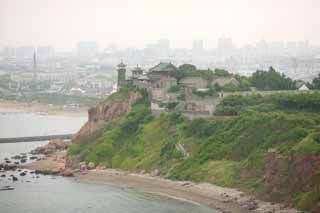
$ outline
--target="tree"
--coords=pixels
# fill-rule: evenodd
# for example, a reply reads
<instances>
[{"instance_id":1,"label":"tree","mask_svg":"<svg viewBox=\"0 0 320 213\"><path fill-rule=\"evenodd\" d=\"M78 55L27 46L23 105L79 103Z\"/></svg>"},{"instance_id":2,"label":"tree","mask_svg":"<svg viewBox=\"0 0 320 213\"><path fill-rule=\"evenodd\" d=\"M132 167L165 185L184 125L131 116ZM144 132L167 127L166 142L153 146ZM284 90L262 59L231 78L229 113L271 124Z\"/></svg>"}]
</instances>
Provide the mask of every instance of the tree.
<instances>
[{"instance_id":1,"label":"tree","mask_svg":"<svg viewBox=\"0 0 320 213\"><path fill-rule=\"evenodd\" d=\"M187 75L187 73L183 70L177 69L173 71L172 72L172 76L177 80L177 84L179 84L180 80L186 77Z\"/></svg>"},{"instance_id":2,"label":"tree","mask_svg":"<svg viewBox=\"0 0 320 213\"><path fill-rule=\"evenodd\" d=\"M210 87L215 76L213 72L211 71L213 70L208 69L206 70L199 70L200 76L207 81L207 86Z\"/></svg>"},{"instance_id":3,"label":"tree","mask_svg":"<svg viewBox=\"0 0 320 213\"><path fill-rule=\"evenodd\" d=\"M312 82L312 85L314 89L320 89L320 74L319 72L318 77L314 78Z\"/></svg>"},{"instance_id":4,"label":"tree","mask_svg":"<svg viewBox=\"0 0 320 213\"><path fill-rule=\"evenodd\" d=\"M230 76L230 73L227 71L223 69L215 69L214 72L215 75L219 77L226 77Z\"/></svg>"},{"instance_id":5,"label":"tree","mask_svg":"<svg viewBox=\"0 0 320 213\"><path fill-rule=\"evenodd\" d=\"M181 65L177 68L180 70L182 70L188 72L192 72L197 70L197 67L195 65L189 64L184 64L182 65Z\"/></svg>"},{"instance_id":6,"label":"tree","mask_svg":"<svg viewBox=\"0 0 320 213\"><path fill-rule=\"evenodd\" d=\"M180 80L184 78L189 75L193 75L191 74L193 73L197 70L196 66L195 66L191 64L184 64L180 66L179 65L178 69L177 69L172 72L173 77L176 78L178 85L180 81Z\"/></svg>"},{"instance_id":7,"label":"tree","mask_svg":"<svg viewBox=\"0 0 320 213\"><path fill-rule=\"evenodd\" d=\"M275 71L273 67L270 67L268 71L258 70L251 76L250 80L253 86L260 90L291 90L295 89L295 81L285 76L285 75Z\"/></svg>"}]
</instances>

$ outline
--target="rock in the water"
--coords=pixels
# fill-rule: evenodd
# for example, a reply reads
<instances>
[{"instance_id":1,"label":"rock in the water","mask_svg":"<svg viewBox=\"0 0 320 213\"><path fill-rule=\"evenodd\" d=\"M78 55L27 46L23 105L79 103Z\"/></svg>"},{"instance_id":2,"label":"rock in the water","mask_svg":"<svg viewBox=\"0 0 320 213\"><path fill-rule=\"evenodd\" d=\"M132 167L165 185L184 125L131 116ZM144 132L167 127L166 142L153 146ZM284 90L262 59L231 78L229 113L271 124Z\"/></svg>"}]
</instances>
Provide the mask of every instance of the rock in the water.
<instances>
[{"instance_id":1,"label":"rock in the water","mask_svg":"<svg viewBox=\"0 0 320 213\"><path fill-rule=\"evenodd\" d=\"M14 164L5 164L3 167L4 170L6 171L10 170L14 170L18 167Z\"/></svg>"},{"instance_id":2,"label":"rock in the water","mask_svg":"<svg viewBox=\"0 0 320 213\"><path fill-rule=\"evenodd\" d=\"M70 177L74 176L73 171L70 169L66 169L62 172L62 176L69 177Z\"/></svg>"},{"instance_id":3,"label":"rock in the water","mask_svg":"<svg viewBox=\"0 0 320 213\"><path fill-rule=\"evenodd\" d=\"M11 157L11 159L15 159L15 160L23 158L19 155L14 155L16 156Z\"/></svg>"},{"instance_id":4,"label":"rock in the water","mask_svg":"<svg viewBox=\"0 0 320 213\"><path fill-rule=\"evenodd\" d=\"M24 163L28 160L24 158L19 161L22 163Z\"/></svg>"},{"instance_id":5,"label":"rock in the water","mask_svg":"<svg viewBox=\"0 0 320 213\"><path fill-rule=\"evenodd\" d=\"M12 177L12 181L18 181L18 178L13 175L9 175Z\"/></svg>"},{"instance_id":6,"label":"rock in the water","mask_svg":"<svg viewBox=\"0 0 320 213\"><path fill-rule=\"evenodd\" d=\"M35 170L35 174L51 175L56 175L60 174L60 170Z\"/></svg>"},{"instance_id":7,"label":"rock in the water","mask_svg":"<svg viewBox=\"0 0 320 213\"><path fill-rule=\"evenodd\" d=\"M93 162L89 162L88 167L86 167L90 170L95 169L95 164Z\"/></svg>"},{"instance_id":8,"label":"rock in the water","mask_svg":"<svg viewBox=\"0 0 320 213\"><path fill-rule=\"evenodd\" d=\"M20 176L25 176L26 174L27 173L24 172L20 173Z\"/></svg>"},{"instance_id":9,"label":"rock in the water","mask_svg":"<svg viewBox=\"0 0 320 213\"><path fill-rule=\"evenodd\" d=\"M1 175L2 179L3 178L7 176L4 174Z\"/></svg>"},{"instance_id":10,"label":"rock in the water","mask_svg":"<svg viewBox=\"0 0 320 213\"><path fill-rule=\"evenodd\" d=\"M36 156L32 156L28 159L33 160L35 160L39 158Z\"/></svg>"}]
</instances>

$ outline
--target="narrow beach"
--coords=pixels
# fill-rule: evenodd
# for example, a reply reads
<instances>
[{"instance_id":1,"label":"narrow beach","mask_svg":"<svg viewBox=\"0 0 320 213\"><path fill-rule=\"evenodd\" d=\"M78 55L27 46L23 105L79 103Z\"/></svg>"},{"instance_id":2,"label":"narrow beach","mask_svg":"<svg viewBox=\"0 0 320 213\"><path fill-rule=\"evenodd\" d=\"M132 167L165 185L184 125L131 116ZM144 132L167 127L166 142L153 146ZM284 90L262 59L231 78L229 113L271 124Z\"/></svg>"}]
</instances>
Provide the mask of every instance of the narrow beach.
<instances>
[{"instance_id":1,"label":"narrow beach","mask_svg":"<svg viewBox=\"0 0 320 213\"><path fill-rule=\"evenodd\" d=\"M290 213L299 212L294 209L285 208L285 206L281 204L275 204L258 200L246 194L235 189L221 187L207 183L196 183L185 181L174 181L158 177L151 176L150 174L139 174L120 171L113 169L105 169L99 170L96 169L83 172L75 171L73 178L78 181L94 182L104 184L111 184L126 187L145 192L159 194L207 206L211 208L220 210L222 212L233 212L237 213L250 212L267 212ZM64 151L49 155L38 161L26 165L22 168L33 170L43 171L45 173L51 172L56 173L65 169L65 159L66 151Z\"/></svg>"},{"instance_id":2,"label":"narrow beach","mask_svg":"<svg viewBox=\"0 0 320 213\"><path fill-rule=\"evenodd\" d=\"M7 101L1 101L0 104L0 109L5 110L15 110L24 112L37 113L42 113L45 115L50 115L67 116L71 117L75 116L78 117L87 116L87 108L83 107L72 109L67 109L62 107L64 106L59 106L39 104L23 103L19 103Z\"/></svg>"}]
</instances>

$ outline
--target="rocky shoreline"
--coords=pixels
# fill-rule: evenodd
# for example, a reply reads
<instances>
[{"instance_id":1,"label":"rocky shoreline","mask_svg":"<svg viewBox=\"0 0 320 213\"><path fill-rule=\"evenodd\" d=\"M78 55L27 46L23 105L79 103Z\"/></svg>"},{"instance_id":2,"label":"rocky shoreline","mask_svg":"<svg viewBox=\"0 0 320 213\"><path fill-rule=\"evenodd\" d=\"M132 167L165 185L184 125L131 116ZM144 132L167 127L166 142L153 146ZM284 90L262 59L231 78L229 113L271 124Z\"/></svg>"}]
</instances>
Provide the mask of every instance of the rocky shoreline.
<instances>
[{"instance_id":1,"label":"rocky shoreline","mask_svg":"<svg viewBox=\"0 0 320 213\"><path fill-rule=\"evenodd\" d=\"M233 212L237 213L250 212L260 212L267 213L271 212L286 213L295 213L299 211L285 207L284 205L265 202L258 200L253 197L235 189L226 188L206 183L196 183L185 181L174 181L166 179L155 174L139 174L109 169L89 163L81 162L78 169L74 169L66 168L67 153L65 144L60 141L56 141L32 151L33 154L44 154L46 155L28 164L16 166L21 170L33 171L35 174L56 175L60 175L74 178L81 181L86 181L95 182L103 184L112 184L126 186L141 191L159 194L185 200L207 206L211 208L219 210L222 212ZM3 190L12 190L11 188Z\"/></svg>"}]
</instances>

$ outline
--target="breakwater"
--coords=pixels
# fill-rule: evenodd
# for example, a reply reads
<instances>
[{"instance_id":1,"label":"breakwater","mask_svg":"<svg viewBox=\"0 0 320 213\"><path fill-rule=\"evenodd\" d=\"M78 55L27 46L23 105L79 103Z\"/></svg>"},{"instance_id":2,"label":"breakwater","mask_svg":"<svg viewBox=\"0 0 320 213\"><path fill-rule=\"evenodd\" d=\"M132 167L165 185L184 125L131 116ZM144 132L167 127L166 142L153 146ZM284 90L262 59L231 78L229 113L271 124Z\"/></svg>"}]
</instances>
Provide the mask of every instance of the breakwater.
<instances>
[{"instance_id":1,"label":"breakwater","mask_svg":"<svg viewBox=\"0 0 320 213\"><path fill-rule=\"evenodd\" d=\"M58 134L60 135L56 135L38 136L20 137L4 138L0 138L0 143L12 143L27 142L44 141L46 141L56 139L64 139L62 140L72 139L73 135L74 134Z\"/></svg>"}]
</instances>

